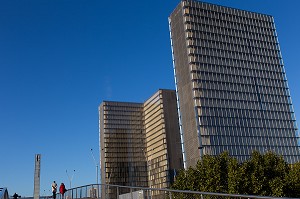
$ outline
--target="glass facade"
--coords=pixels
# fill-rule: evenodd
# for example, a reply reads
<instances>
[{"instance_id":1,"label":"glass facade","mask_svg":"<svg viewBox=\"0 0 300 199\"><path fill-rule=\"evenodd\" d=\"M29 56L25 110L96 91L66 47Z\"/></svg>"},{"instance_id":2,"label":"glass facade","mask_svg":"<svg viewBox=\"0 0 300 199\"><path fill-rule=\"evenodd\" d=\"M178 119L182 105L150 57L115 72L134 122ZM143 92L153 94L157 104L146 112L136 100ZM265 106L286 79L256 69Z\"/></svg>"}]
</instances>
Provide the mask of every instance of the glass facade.
<instances>
[{"instance_id":1,"label":"glass facade","mask_svg":"<svg viewBox=\"0 0 300 199\"><path fill-rule=\"evenodd\" d=\"M136 103L106 102L103 102L99 108L100 114L100 137L101 171L102 183L109 184L114 184L128 186L136 186L147 187L147 166L145 157L142 150L144 149L145 137L143 133L143 111L142 113L143 108L142 104ZM128 190L124 190L122 191L128 192Z\"/></svg>"},{"instance_id":2,"label":"glass facade","mask_svg":"<svg viewBox=\"0 0 300 199\"><path fill-rule=\"evenodd\" d=\"M271 150L280 155L289 163L299 161L298 133L285 72L278 41L273 16L262 14L195 1L182 1L169 17L170 31L176 88L185 165L186 167L193 166L205 154L216 155L224 151L228 151L230 155L241 161L248 159L253 150L264 152Z\"/></svg>"},{"instance_id":3,"label":"glass facade","mask_svg":"<svg viewBox=\"0 0 300 199\"><path fill-rule=\"evenodd\" d=\"M100 139L102 183L141 187L160 188L167 188L174 179L174 171L183 168L182 154L180 144L180 139L176 99L176 95L174 90L160 90L143 103L113 102L104 101L99 107L100 123ZM151 195L157 195L156 191L152 191ZM124 189L123 192L130 192Z\"/></svg>"}]
</instances>

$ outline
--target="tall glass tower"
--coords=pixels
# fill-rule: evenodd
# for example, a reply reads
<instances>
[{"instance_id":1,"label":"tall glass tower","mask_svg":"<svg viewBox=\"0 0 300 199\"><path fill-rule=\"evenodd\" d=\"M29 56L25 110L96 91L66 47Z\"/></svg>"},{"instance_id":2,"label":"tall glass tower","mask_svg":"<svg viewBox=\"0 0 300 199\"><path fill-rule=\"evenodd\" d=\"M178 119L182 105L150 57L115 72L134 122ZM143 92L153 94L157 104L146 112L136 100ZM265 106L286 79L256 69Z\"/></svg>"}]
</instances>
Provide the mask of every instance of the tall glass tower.
<instances>
[{"instance_id":1,"label":"tall glass tower","mask_svg":"<svg viewBox=\"0 0 300 199\"><path fill-rule=\"evenodd\" d=\"M177 171L183 168L182 153L180 145L180 132L178 122L178 118L176 100L176 94L174 90L160 89L153 95L143 103L121 102L103 101L99 107L100 141L100 147L102 183L109 184L140 187L161 188L166 188L170 186L174 180L175 175ZM117 193L115 189L110 189L107 194L109 194L109 198L115 198ZM157 197L162 193L154 190L149 194ZM129 193L130 189L123 189L118 194ZM102 194L106 193L103 189ZM164 193L161 197L165 197Z\"/></svg>"},{"instance_id":2,"label":"tall glass tower","mask_svg":"<svg viewBox=\"0 0 300 199\"><path fill-rule=\"evenodd\" d=\"M185 167L193 166L204 154L217 155L224 151L228 151L230 155L241 161L247 160L253 151L256 150L262 153L271 150L284 157L287 162L292 163L300 160L298 140L299 138L283 62L281 55L273 17L269 15L261 14L202 2L187 0L180 2L169 18L170 33L171 39L175 79L180 121Z\"/></svg>"}]
</instances>

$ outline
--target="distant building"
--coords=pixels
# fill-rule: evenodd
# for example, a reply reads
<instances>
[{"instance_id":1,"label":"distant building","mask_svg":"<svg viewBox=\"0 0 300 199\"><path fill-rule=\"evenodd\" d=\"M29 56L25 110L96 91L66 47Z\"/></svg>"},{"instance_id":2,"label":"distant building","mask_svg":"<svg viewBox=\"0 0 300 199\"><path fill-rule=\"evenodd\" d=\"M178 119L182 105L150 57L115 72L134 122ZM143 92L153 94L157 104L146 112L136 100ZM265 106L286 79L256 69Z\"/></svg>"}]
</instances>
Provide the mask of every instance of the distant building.
<instances>
[{"instance_id":1,"label":"distant building","mask_svg":"<svg viewBox=\"0 0 300 199\"><path fill-rule=\"evenodd\" d=\"M248 159L254 149L262 153L271 150L284 157L287 162L292 163L300 160L299 146L298 142L299 138L283 62L281 55L273 17L269 15L262 14L201 2L189 0L182 0L169 18L176 85L176 90L178 98L180 123L184 153L184 159L185 167L194 166L204 154L217 155L224 151L228 151L231 155L242 161Z\"/></svg>"},{"instance_id":2,"label":"distant building","mask_svg":"<svg viewBox=\"0 0 300 199\"><path fill-rule=\"evenodd\" d=\"M183 168L182 153L180 143L180 135L176 99L176 95L174 90L160 90L143 103L117 102L106 101L102 102L99 108L100 122L100 145L101 163L102 183L128 186L132 186L156 188L164 188L169 187L174 178L176 170ZM125 193L129 190L120 190L119 194ZM110 190L111 194L115 194L114 191Z\"/></svg>"}]
</instances>

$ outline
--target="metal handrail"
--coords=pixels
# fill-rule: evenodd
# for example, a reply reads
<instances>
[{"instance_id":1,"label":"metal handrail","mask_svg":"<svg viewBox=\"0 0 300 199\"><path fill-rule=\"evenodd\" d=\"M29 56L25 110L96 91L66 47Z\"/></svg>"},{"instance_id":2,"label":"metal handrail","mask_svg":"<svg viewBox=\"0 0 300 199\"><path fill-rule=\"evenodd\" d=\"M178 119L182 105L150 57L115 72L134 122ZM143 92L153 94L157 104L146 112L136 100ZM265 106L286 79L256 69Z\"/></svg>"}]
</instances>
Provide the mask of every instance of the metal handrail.
<instances>
[{"instance_id":1,"label":"metal handrail","mask_svg":"<svg viewBox=\"0 0 300 199\"><path fill-rule=\"evenodd\" d=\"M203 199L203 196L208 196L213 198L226 199L224 198L246 199L291 199L293 198L281 197L260 196L252 195L230 194L223 193L203 192L184 190L164 189L152 188L144 187L124 186L120 185L104 184L91 184L83 186L82 186L69 189L67 191L64 198L59 194L57 199L86 199L88 198L92 199L103 198L103 197L101 197L101 190L105 192L106 194L105 190L113 188L119 189L124 188L130 189L132 191L133 189L138 190L143 190L147 192L158 191L169 193L172 195L177 194L194 194L202 197ZM89 191L94 190L95 190L94 194L93 194ZM110 197L105 197L104 198L105 199ZM151 197L146 197L149 198Z\"/></svg>"},{"instance_id":2,"label":"metal handrail","mask_svg":"<svg viewBox=\"0 0 300 199\"><path fill-rule=\"evenodd\" d=\"M8 193L7 188L0 188L0 199L9 199L9 197Z\"/></svg>"}]
</instances>

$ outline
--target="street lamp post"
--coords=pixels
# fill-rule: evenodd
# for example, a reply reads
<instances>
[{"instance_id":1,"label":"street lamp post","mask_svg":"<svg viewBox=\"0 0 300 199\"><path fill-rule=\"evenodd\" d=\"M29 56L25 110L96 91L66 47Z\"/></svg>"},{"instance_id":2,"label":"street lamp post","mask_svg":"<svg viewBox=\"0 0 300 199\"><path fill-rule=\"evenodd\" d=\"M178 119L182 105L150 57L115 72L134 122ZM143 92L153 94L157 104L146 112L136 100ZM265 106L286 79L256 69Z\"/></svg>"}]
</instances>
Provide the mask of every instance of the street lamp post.
<instances>
[{"instance_id":1,"label":"street lamp post","mask_svg":"<svg viewBox=\"0 0 300 199\"><path fill-rule=\"evenodd\" d=\"M68 177L70 184L70 190L72 187L72 182L75 172L75 170L73 170L73 173L71 177L69 175L67 170L66 169L66 173Z\"/></svg>"},{"instance_id":2,"label":"street lamp post","mask_svg":"<svg viewBox=\"0 0 300 199\"><path fill-rule=\"evenodd\" d=\"M96 167L96 182L98 185L98 172L99 168L98 170L98 165L96 161L93 153L93 149L91 149L91 154L94 161L94 163Z\"/></svg>"}]
</instances>

